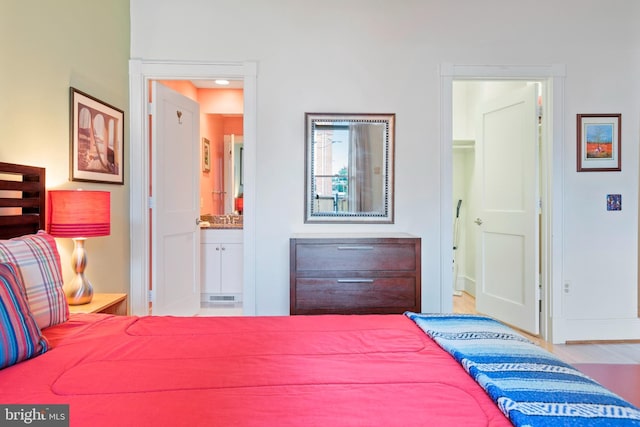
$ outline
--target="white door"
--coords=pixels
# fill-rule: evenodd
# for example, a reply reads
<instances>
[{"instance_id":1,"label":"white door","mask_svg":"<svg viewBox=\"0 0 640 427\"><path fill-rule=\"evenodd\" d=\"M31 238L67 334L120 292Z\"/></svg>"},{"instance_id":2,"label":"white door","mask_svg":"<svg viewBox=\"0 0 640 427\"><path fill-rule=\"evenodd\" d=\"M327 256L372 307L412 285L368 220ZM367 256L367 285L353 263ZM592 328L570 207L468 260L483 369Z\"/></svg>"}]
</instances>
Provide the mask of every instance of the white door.
<instances>
[{"instance_id":1,"label":"white door","mask_svg":"<svg viewBox=\"0 0 640 427\"><path fill-rule=\"evenodd\" d=\"M536 85L530 85L486 104L481 108L476 145L476 164L479 204L476 221L478 232L476 259L476 310L535 335L539 334L538 267L539 263L538 242L538 138L537 96Z\"/></svg>"},{"instance_id":2,"label":"white door","mask_svg":"<svg viewBox=\"0 0 640 427\"><path fill-rule=\"evenodd\" d=\"M199 105L192 100L158 83L153 81L151 110L152 118L152 198L152 286L153 290L152 313L156 315L179 315L190 316L198 313L200 298L200 235L197 223L200 209L199 188Z\"/></svg>"}]
</instances>

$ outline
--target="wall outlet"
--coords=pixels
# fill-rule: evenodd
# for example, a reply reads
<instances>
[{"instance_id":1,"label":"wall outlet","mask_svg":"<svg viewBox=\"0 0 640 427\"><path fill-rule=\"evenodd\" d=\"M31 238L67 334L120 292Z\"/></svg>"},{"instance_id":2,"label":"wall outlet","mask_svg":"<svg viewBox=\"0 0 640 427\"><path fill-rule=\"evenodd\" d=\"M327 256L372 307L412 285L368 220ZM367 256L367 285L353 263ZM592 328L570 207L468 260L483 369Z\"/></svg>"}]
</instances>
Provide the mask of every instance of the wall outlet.
<instances>
[{"instance_id":1,"label":"wall outlet","mask_svg":"<svg viewBox=\"0 0 640 427\"><path fill-rule=\"evenodd\" d=\"M571 282L569 281L565 281L563 287L563 292L567 294L569 294L571 291Z\"/></svg>"}]
</instances>

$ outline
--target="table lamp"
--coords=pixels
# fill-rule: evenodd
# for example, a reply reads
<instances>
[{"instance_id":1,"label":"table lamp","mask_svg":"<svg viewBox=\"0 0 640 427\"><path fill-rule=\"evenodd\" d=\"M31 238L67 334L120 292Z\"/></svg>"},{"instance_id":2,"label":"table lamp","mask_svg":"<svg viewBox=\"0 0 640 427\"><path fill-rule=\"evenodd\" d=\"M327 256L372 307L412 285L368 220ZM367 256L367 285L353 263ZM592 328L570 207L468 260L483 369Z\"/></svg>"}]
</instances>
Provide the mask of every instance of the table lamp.
<instances>
[{"instance_id":1,"label":"table lamp","mask_svg":"<svg viewBox=\"0 0 640 427\"><path fill-rule=\"evenodd\" d=\"M110 236L110 192L104 191L69 190L52 190L48 192L49 198L48 232L54 237L62 237L71 238L74 242L74 249L72 255L72 266L75 272L73 279L64 288L67 299L69 305L79 305L89 303L93 296L93 288L89 281L84 275L84 271L87 264L87 257L85 249L85 240L90 237Z\"/></svg>"}]
</instances>

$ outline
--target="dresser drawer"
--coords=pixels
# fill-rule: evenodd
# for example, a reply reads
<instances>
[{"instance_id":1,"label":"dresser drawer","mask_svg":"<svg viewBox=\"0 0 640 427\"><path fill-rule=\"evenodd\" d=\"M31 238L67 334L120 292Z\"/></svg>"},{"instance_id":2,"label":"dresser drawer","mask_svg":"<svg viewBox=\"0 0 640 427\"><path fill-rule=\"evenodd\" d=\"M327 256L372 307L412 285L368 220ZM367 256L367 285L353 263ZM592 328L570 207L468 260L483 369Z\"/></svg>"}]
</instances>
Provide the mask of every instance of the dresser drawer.
<instances>
[{"instance_id":1,"label":"dresser drawer","mask_svg":"<svg viewBox=\"0 0 640 427\"><path fill-rule=\"evenodd\" d=\"M297 245L295 263L297 272L310 271L325 271L329 270L338 271L358 270L375 271L414 271L416 267L416 258L415 245L411 243L346 243L320 244L308 244L302 243Z\"/></svg>"},{"instance_id":2,"label":"dresser drawer","mask_svg":"<svg viewBox=\"0 0 640 427\"><path fill-rule=\"evenodd\" d=\"M417 306L416 301L416 280L412 277L345 278L298 278L296 286L296 302L295 313L300 314L341 313L402 313L407 310L415 310Z\"/></svg>"}]
</instances>

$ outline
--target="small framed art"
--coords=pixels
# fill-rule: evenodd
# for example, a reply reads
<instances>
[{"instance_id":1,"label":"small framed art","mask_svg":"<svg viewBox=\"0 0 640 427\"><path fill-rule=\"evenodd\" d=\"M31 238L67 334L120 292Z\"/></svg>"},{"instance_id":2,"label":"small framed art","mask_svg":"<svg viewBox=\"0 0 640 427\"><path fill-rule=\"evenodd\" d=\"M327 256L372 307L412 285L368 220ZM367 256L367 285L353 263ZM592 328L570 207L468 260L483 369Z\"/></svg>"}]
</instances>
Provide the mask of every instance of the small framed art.
<instances>
[{"instance_id":1,"label":"small framed art","mask_svg":"<svg viewBox=\"0 0 640 427\"><path fill-rule=\"evenodd\" d=\"M577 172L602 171L621 171L621 114L577 114Z\"/></svg>"},{"instance_id":2,"label":"small framed art","mask_svg":"<svg viewBox=\"0 0 640 427\"><path fill-rule=\"evenodd\" d=\"M210 171L211 166L211 162L210 141L206 138L202 138L202 171L206 172Z\"/></svg>"},{"instance_id":3,"label":"small framed art","mask_svg":"<svg viewBox=\"0 0 640 427\"><path fill-rule=\"evenodd\" d=\"M117 184L124 184L124 112L117 108L72 87L70 87L70 180L75 181L98 182Z\"/></svg>"}]
</instances>

